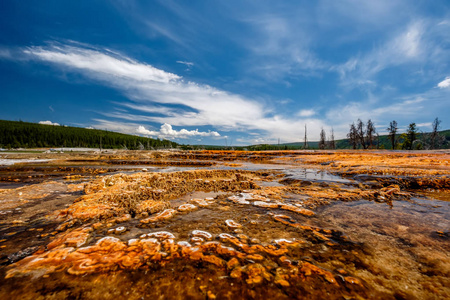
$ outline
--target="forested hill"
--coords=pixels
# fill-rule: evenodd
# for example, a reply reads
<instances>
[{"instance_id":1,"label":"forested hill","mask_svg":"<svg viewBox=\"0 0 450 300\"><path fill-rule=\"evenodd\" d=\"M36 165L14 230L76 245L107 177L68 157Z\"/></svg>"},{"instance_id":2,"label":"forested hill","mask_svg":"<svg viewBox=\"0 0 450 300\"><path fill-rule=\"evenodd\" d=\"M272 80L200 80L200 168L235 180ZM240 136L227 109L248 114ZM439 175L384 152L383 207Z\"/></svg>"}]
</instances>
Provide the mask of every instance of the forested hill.
<instances>
[{"instance_id":1,"label":"forested hill","mask_svg":"<svg viewBox=\"0 0 450 300\"><path fill-rule=\"evenodd\" d=\"M101 130L73 127L46 125L18 121L10 121L0 120L0 148L29 148L52 147L82 147L95 148L118 149L141 149L164 148L176 147L179 144L166 140L154 139L136 136Z\"/></svg>"}]
</instances>

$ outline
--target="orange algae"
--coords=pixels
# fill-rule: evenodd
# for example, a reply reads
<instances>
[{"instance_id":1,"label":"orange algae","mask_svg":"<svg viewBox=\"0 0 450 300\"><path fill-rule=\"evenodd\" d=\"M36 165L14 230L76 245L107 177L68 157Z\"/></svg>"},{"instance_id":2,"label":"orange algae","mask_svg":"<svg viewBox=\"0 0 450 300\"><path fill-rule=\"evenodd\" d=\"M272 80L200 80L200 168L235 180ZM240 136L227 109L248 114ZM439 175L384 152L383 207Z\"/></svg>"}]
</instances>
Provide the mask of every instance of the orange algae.
<instances>
[{"instance_id":1,"label":"orange algae","mask_svg":"<svg viewBox=\"0 0 450 300\"><path fill-rule=\"evenodd\" d=\"M438 255L425 247L411 253L424 263L422 272L430 274L430 279L421 280L425 277L401 278L395 269L389 278L391 264L400 257L398 264L413 265L408 258L395 254L398 245L377 243L362 245L353 242L344 235L345 229L336 229L319 222L323 217L323 208L344 202L355 203L365 200L386 203L394 207L405 200L414 205L418 193L446 195L445 189L448 185L448 157L439 155L412 155L409 163L400 153L382 159L378 153L330 152L319 152L313 155L296 152L202 152L161 152L162 162L170 158L185 159L215 159L219 162L236 160L311 166L347 176L355 176L356 181L344 183L285 178L276 171L206 170L168 173L122 174L100 177L84 186L84 195L68 208L59 212L59 220L64 222L55 230L61 232L53 237L44 231L47 241L36 251L8 267L6 276L9 281L21 276L34 276L46 284L44 278L58 278L63 282L83 282L82 290L91 285L82 278L94 278L93 282L112 280L121 274L140 274L137 280L141 283L144 278L152 280L166 276L173 289L185 284L192 298L257 298L263 295L274 298L295 298L301 295L312 298L320 298L326 295L331 298L407 298L413 295L441 297L446 294L445 283L446 253ZM441 228L430 233L434 239L446 239L449 233ZM396 230L407 233L411 228L400 222ZM281 179L277 186L264 185L260 182ZM157 296L162 286L155 281L153 296ZM199 191L214 194L210 198L194 195ZM409 293L403 285L404 280L410 289L415 282L414 293ZM440 263L425 259L432 254L440 259ZM424 187L441 188L439 192L422 190ZM390 253L393 259L379 257L383 252ZM439 283L432 284L433 276L439 277ZM388 263L384 265L377 264L377 258ZM428 245L433 246L433 241L424 240ZM347 219L347 224L352 227L352 219ZM135 286L135 291L142 291L141 286ZM358 176L371 173L372 177ZM78 191L79 185L69 190ZM392 232L384 228L384 234ZM140 298L135 293L132 299ZM194 228L201 221L202 226Z\"/></svg>"},{"instance_id":2,"label":"orange algae","mask_svg":"<svg viewBox=\"0 0 450 300\"><path fill-rule=\"evenodd\" d=\"M313 276L319 276L334 284L337 284L333 274L326 270L306 262L301 262L299 266L294 266L284 255L288 254L290 248L298 247L299 243L294 241L277 241L273 244L265 246L259 245L251 246L238 240L235 236L223 233L219 235L221 240L237 248L230 247L218 242L206 242L193 246L183 242L175 243L173 239L174 235L169 232L157 232L148 234L138 239L132 239L125 243L114 237L104 237L91 246L81 248L81 244L70 244L74 247L69 247L68 241L78 237L83 233L88 233L93 229L85 228L79 230L75 230L57 239L52 247L48 246L48 250L42 253L37 253L17 263L7 273L6 278L31 274L45 274L64 271L73 275L82 275L108 271L145 268L152 264L165 265L171 261L182 260L194 262L202 262L216 266L229 273L232 278L239 279L249 285L261 284L265 282L274 282L282 286L288 286L298 280ZM281 265L274 271L268 262L272 259L278 257ZM212 238L208 232L196 231L194 235ZM251 263L257 260L261 263ZM279 273L283 273L281 279Z\"/></svg>"}]
</instances>

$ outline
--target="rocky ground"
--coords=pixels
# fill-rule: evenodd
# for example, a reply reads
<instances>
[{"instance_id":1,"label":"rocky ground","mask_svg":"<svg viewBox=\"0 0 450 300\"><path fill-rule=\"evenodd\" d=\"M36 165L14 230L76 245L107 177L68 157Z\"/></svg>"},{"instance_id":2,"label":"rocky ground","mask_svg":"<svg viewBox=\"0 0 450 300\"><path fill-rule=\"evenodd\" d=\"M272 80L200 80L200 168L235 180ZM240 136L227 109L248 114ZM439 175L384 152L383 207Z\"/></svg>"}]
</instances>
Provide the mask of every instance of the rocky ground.
<instances>
[{"instance_id":1,"label":"rocky ground","mask_svg":"<svg viewBox=\"0 0 450 300\"><path fill-rule=\"evenodd\" d=\"M449 241L450 215L450 153L444 152L340 151L285 151L263 152L223 151L119 151L106 153L2 153L0 160L15 159L16 163L0 167L0 277L0 295L1 299L78 298L107 299L115 298L222 299L300 298L305 299L444 299L450 297L450 245Z\"/></svg>"}]
</instances>

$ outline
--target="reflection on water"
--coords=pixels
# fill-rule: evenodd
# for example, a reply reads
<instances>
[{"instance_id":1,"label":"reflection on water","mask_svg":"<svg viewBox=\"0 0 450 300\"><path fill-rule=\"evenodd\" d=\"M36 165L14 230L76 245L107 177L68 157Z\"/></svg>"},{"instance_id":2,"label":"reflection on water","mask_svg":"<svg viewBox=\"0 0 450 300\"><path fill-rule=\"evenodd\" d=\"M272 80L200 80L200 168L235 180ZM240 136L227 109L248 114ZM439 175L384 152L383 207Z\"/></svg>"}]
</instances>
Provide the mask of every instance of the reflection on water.
<instances>
[{"instance_id":1,"label":"reflection on water","mask_svg":"<svg viewBox=\"0 0 450 300\"><path fill-rule=\"evenodd\" d=\"M288 178L297 179L317 181L333 181L338 182L347 183L351 182L351 180L343 178L343 177L331 174L328 172L321 170L310 169L304 168L290 168L292 169L287 169L283 171L286 173Z\"/></svg>"}]
</instances>

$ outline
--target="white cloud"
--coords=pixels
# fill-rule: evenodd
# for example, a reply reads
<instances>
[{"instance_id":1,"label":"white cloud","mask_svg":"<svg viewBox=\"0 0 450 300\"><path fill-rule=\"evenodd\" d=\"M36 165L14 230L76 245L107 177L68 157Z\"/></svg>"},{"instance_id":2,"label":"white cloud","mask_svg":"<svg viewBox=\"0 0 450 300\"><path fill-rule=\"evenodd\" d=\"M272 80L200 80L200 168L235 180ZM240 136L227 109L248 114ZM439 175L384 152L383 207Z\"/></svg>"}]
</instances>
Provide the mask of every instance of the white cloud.
<instances>
[{"instance_id":1,"label":"white cloud","mask_svg":"<svg viewBox=\"0 0 450 300\"><path fill-rule=\"evenodd\" d=\"M126 122L114 121L102 119L94 119L92 120L97 123L92 124L92 126L96 129L112 131L119 132L127 134L135 135L136 133L136 129L139 125L138 123L130 122Z\"/></svg>"},{"instance_id":2,"label":"white cloud","mask_svg":"<svg viewBox=\"0 0 450 300\"><path fill-rule=\"evenodd\" d=\"M188 69L194 66L194 63L193 62L181 61L176 61L176 63L183 64L187 66L188 68Z\"/></svg>"},{"instance_id":3,"label":"white cloud","mask_svg":"<svg viewBox=\"0 0 450 300\"><path fill-rule=\"evenodd\" d=\"M159 131L152 131L148 130L143 126L139 126L136 131L138 134L152 136L156 136L160 138L166 139L170 139L179 138L183 139L196 136L205 137L220 137L219 133L215 131L201 132L197 130L192 130L182 129L178 131L173 129L171 124L164 123L161 127Z\"/></svg>"},{"instance_id":4,"label":"white cloud","mask_svg":"<svg viewBox=\"0 0 450 300\"><path fill-rule=\"evenodd\" d=\"M372 86L377 84L371 79L378 73L388 68L405 64L423 61L427 59L428 51L426 43L423 42L423 37L427 27L424 22L416 21L408 26L402 31L396 33L382 45L363 55L358 55L351 58L345 63L330 69L335 70L341 75L343 85L350 86Z\"/></svg>"},{"instance_id":5,"label":"white cloud","mask_svg":"<svg viewBox=\"0 0 450 300\"><path fill-rule=\"evenodd\" d=\"M107 116L136 122L143 121L170 124L176 126L197 126L210 125L223 130L234 130L248 132L252 130L262 130L266 132L267 138L281 138L286 141L294 141L298 139L299 133L298 128L303 128L304 120L298 119L291 119L280 116L269 116L270 110L266 109L262 103L237 94L233 94L210 86L187 81L178 75L166 72L144 63L137 62L129 58L110 51L102 51L85 47L78 47L56 44L45 47L29 47L23 52L31 59L47 62L74 72L78 72L89 78L122 91L132 102L122 106L148 113L160 114L140 116L135 114L120 112L102 112ZM100 124L119 128L121 132L130 132L130 126L124 127L116 126L117 122L105 123ZM315 123L318 129L324 125L320 120L307 120Z\"/></svg>"},{"instance_id":6,"label":"white cloud","mask_svg":"<svg viewBox=\"0 0 450 300\"><path fill-rule=\"evenodd\" d=\"M24 50L24 53L41 60L68 67L86 71L101 76L101 80L106 78L120 80L129 80L137 82L144 82L167 83L181 78L174 74L163 71L146 64L142 64L123 56L116 58L118 54L111 52L105 54L95 50L63 45L54 45L48 48L40 47L30 47Z\"/></svg>"},{"instance_id":7,"label":"white cloud","mask_svg":"<svg viewBox=\"0 0 450 300\"><path fill-rule=\"evenodd\" d=\"M427 127L431 128L432 124L432 122L427 122L423 123L418 123L417 126L420 127Z\"/></svg>"},{"instance_id":8,"label":"white cloud","mask_svg":"<svg viewBox=\"0 0 450 300\"><path fill-rule=\"evenodd\" d=\"M59 123L55 123L48 120L46 121L39 121L39 124L46 125L60 126L60 125Z\"/></svg>"},{"instance_id":9,"label":"white cloud","mask_svg":"<svg viewBox=\"0 0 450 300\"><path fill-rule=\"evenodd\" d=\"M0 47L0 59L2 58L6 59L10 59L12 58L12 54L10 50L7 48Z\"/></svg>"},{"instance_id":10,"label":"white cloud","mask_svg":"<svg viewBox=\"0 0 450 300\"><path fill-rule=\"evenodd\" d=\"M442 81L438 84L438 87L442 89L445 88L449 88L450 86L450 77L446 77L446 79Z\"/></svg>"},{"instance_id":11,"label":"white cloud","mask_svg":"<svg viewBox=\"0 0 450 300\"><path fill-rule=\"evenodd\" d=\"M304 110L300 110L297 115L301 117L310 117L316 114L316 112L312 109L302 109Z\"/></svg>"},{"instance_id":12,"label":"white cloud","mask_svg":"<svg viewBox=\"0 0 450 300\"><path fill-rule=\"evenodd\" d=\"M293 18L271 12L260 12L250 19L248 16L243 17L243 23L249 26L254 33L255 38L246 39L242 44L252 53L246 62L248 72L252 72L253 76L262 76L271 81L278 81L286 77L307 76L305 77L318 76L319 72L329 68L329 63L318 58L310 48L314 36L309 32L303 28L304 23L302 20L304 16L305 12L298 11ZM255 7L256 10L260 9Z\"/></svg>"}]
</instances>

